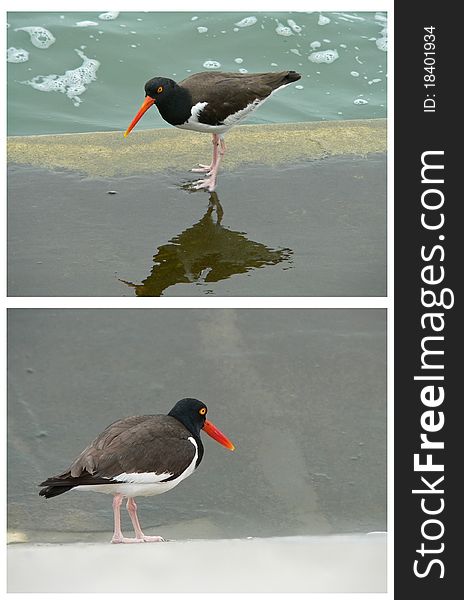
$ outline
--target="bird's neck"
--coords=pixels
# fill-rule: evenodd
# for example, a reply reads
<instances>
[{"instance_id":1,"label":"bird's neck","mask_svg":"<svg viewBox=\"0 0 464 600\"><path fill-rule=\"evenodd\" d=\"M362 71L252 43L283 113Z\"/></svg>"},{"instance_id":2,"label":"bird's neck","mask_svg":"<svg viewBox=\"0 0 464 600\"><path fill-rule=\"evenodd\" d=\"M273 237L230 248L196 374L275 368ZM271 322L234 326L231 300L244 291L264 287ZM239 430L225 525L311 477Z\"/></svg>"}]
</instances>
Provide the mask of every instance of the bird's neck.
<instances>
[{"instance_id":1,"label":"bird's neck","mask_svg":"<svg viewBox=\"0 0 464 600\"><path fill-rule=\"evenodd\" d=\"M176 84L172 94L160 101L157 102L157 106L160 113L164 120L174 126L183 124L190 118L192 103L190 93L184 88Z\"/></svg>"},{"instance_id":2,"label":"bird's neck","mask_svg":"<svg viewBox=\"0 0 464 600\"><path fill-rule=\"evenodd\" d=\"M196 463L195 468L197 468L201 461L203 457L204 451L204 447L200 435L201 430L196 427L190 421L185 419L185 416L176 414L176 410L175 408L167 414L172 417L181 423L185 427L188 432L194 439L197 445L198 449L198 455Z\"/></svg>"},{"instance_id":3,"label":"bird's neck","mask_svg":"<svg viewBox=\"0 0 464 600\"><path fill-rule=\"evenodd\" d=\"M200 431L198 431L193 427L188 424L181 421L184 426L188 430L190 434L194 439L197 445L198 450L198 454L195 466L196 469L198 467L203 457L204 452L204 448L200 434Z\"/></svg>"},{"instance_id":4,"label":"bird's neck","mask_svg":"<svg viewBox=\"0 0 464 600\"><path fill-rule=\"evenodd\" d=\"M204 451L204 447L201 439L200 436L196 437L195 435L194 437L198 447L198 455L195 467L196 468L198 467L203 457Z\"/></svg>"}]
</instances>

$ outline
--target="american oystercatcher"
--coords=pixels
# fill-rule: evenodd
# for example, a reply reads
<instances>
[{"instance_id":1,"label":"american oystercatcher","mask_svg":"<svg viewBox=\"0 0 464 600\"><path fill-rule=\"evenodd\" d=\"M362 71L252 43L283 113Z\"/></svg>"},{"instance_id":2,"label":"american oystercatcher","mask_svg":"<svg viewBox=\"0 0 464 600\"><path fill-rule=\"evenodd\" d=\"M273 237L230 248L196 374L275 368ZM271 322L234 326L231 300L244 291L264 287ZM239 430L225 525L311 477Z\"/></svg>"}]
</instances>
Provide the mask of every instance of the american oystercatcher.
<instances>
[{"instance_id":1,"label":"american oystercatcher","mask_svg":"<svg viewBox=\"0 0 464 600\"><path fill-rule=\"evenodd\" d=\"M145 536L139 524L134 497L156 495L169 491L194 472L202 460L204 449L200 436L202 429L215 440L230 450L235 449L231 441L206 418L207 408L203 402L192 398L186 398L179 401L167 415L132 416L112 423L78 456L67 470L60 474L49 478L40 484L43 488L38 494L49 498L59 495L72 489L113 494L114 530L112 543L127 543L165 541L160 536ZM135 532L135 538L124 538L121 529L120 508L124 498L128 498L126 506Z\"/></svg>"},{"instance_id":2,"label":"american oystercatcher","mask_svg":"<svg viewBox=\"0 0 464 600\"><path fill-rule=\"evenodd\" d=\"M215 190L220 162L225 152L224 134L232 127L236 125L256 109L276 91L300 79L301 75L294 71L244 74L224 72L201 72L193 75L178 83L169 78L157 77L150 79L145 85L146 98L124 135L126 138L147 110L155 103L163 119L175 127L206 133L212 133L213 153L211 165L201 165L191 171L205 173L207 178L192 183L194 189L207 188L210 192Z\"/></svg>"}]
</instances>

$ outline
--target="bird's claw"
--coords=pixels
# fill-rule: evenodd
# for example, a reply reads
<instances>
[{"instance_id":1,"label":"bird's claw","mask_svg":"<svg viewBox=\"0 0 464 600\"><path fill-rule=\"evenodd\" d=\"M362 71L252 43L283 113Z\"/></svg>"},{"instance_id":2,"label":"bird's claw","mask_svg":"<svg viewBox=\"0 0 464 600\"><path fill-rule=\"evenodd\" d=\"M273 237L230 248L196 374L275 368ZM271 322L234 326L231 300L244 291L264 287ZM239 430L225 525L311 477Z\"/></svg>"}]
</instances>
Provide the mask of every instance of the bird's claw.
<instances>
[{"instance_id":1,"label":"bird's claw","mask_svg":"<svg viewBox=\"0 0 464 600\"><path fill-rule=\"evenodd\" d=\"M114 544L135 543L154 542L163 542L166 540L160 536L151 536L143 535L143 537L127 538L122 536L120 537L113 536L111 543Z\"/></svg>"},{"instance_id":2,"label":"bird's claw","mask_svg":"<svg viewBox=\"0 0 464 600\"><path fill-rule=\"evenodd\" d=\"M199 164L197 168L193 168L192 167L191 172L206 173L207 175L211 175L212 165L209 165Z\"/></svg>"},{"instance_id":3,"label":"bird's claw","mask_svg":"<svg viewBox=\"0 0 464 600\"><path fill-rule=\"evenodd\" d=\"M191 187L196 190L202 189L206 189L211 192L215 191L216 183L213 179L202 179L204 180L200 180L193 182L192 181Z\"/></svg>"}]
</instances>

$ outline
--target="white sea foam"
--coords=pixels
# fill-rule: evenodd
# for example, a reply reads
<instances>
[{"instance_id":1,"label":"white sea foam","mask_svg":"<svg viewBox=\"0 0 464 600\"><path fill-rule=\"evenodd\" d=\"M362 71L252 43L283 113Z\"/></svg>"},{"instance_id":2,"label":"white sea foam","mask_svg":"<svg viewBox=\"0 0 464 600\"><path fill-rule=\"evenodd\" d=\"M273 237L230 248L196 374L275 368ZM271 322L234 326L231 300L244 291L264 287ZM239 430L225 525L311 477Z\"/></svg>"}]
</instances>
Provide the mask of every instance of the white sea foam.
<instances>
[{"instance_id":1,"label":"white sea foam","mask_svg":"<svg viewBox=\"0 0 464 600\"><path fill-rule=\"evenodd\" d=\"M257 18L254 16L249 16L234 24L238 27L248 27L253 25L257 22Z\"/></svg>"},{"instance_id":2,"label":"white sea foam","mask_svg":"<svg viewBox=\"0 0 464 600\"><path fill-rule=\"evenodd\" d=\"M342 12L337 12L333 14L339 15L341 19L352 22L357 21L363 21L366 19L365 18L354 15L350 13L350 14Z\"/></svg>"},{"instance_id":3,"label":"white sea foam","mask_svg":"<svg viewBox=\"0 0 464 600\"><path fill-rule=\"evenodd\" d=\"M287 19L287 23L290 27L294 33L299 33L302 31L302 27L298 26L295 21L291 19L289 19L288 21Z\"/></svg>"},{"instance_id":4,"label":"white sea foam","mask_svg":"<svg viewBox=\"0 0 464 600\"><path fill-rule=\"evenodd\" d=\"M308 58L311 62L318 63L325 63L329 64L332 63L339 58L338 51L334 49L332 50L328 50L311 53Z\"/></svg>"},{"instance_id":5,"label":"white sea foam","mask_svg":"<svg viewBox=\"0 0 464 600\"><path fill-rule=\"evenodd\" d=\"M119 12L117 11L112 11L108 12L102 13L97 17L101 20L114 20L119 16Z\"/></svg>"},{"instance_id":6,"label":"white sea foam","mask_svg":"<svg viewBox=\"0 0 464 600\"><path fill-rule=\"evenodd\" d=\"M277 26L275 30L277 34L286 37L293 35L293 33L290 27L284 25L278 21L277 22Z\"/></svg>"},{"instance_id":7,"label":"white sea foam","mask_svg":"<svg viewBox=\"0 0 464 600\"><path fill-rule=\"evenodd\" d=\"M323 26L328 24L329 22L330 24L331 19L321 14L320 13L318 21L318 25Z\"/></svg>"},{"instance_id":8,"label":"white sea foam","mask_svg":"<svg viewBox=\"0 0 464 600\"><path fill-rule=\"evenodd\" d=\"M78 106L82 101L80 97L86 90L89 84L97 78L96 73L101 63L94 59L89 59L80 49L75 49L76 52L83 61L81 66L72 70L68 70L62 75L53 74L47 75L39 75L30 80L19 82L28 85L37 90L45 92L60 92L65 94L73 102L74 106Z\"/></svg>"},{"instance_id":9,"label":"white sea foam","mask_svg":"<svg viewBox=\"0 0 464 600\"><path fill-rule=\"evenodd\" d=\"M384 15L380 13L376 13L375 18L376 20L382 28L380 32L380 37L375 40L376 45L379 50L386 52L388 43L387 42L388 33L387 26L387 19Z\"/></svg>"},{"instance_id":10,"label":"white sea foam","mask_svg":"<svg viewBox=\"0 0 464 600\"><path fill-rule=\"evenodd\" d=\"M314 41L310 43L310 47L313 49L316 49L321 47L321 42L317 41Z\"/></svg>"},{"instance_id":11,"label":"white sea foam","mask_svg":"<svg viewBox=\"0 0 464 600\"><path fill-rule=\"evenodd\" d=\"M351 71L350 75L351 74L354 77L359 77L359 72L355 71Z\"/></svg>"},{"instance_id":12,"label":"white sea foam","mask_svg":"<svg viewBox=\"0 0 464 600\"><path fill-rule=\"evenodd\" d=\"M28 27L24 27L16 28L15 31L23 31L27 32L30 36L30 40L32 44L36 47L41 49L45 49L49 47L54 43L55 43L56 39L50 31L42 27L38 26L30 26Z\"/></svg>"},{"instance_id":13,"label":"white sea foam","mask_svg":"<svg viewBox=\"0 0 464 600\"><path fill-rule=\"evenodd\" d=\"M209 30L208 29L207 27L199 26L198 25L197 30L200 33L205 33Z\"/></svg>"},{"instance_id":14,"label":"white sea foam","mask_svg":"<svg viewBox=\"0 0 464 600\"><path fill-rule=\"evenodd\" d=\"M356 105L364 105L368 104L368 101L362 98L357 98L352 102Z\"/></svg>"},{"instance_id":15,"label":"white sea foam","mask_svg":"<svg viewBox=\"0 0 464 600\"><path fill-rule=\"evenodd\" d=\"M387 51L387 38L385 37L381 37L375 41L377 48L382 51Z\"/></svg>"},{"instance_id":16,"label":"white sea foam","mask_svg":"<svg viewBox=\"0 0 464 600\"><path fill-rule=\"evenodd\" d=\"M7 48L7 62L14 63L22 63L28 61L29 57L29 54L27 50L20 48L18 49L14 47Z\"/></svg>"},{"instance_id":17,"label":"white sea foam","mask_svg":"<svg viewBox=\"0 0 464 600\"><path fill-rule=\"evenodd\" d=\"M217 69L221 67L221 63L217 61L213 60L208 60L203 63L203 67L209 69Z\"/></svg>"},{"instance_id":18,"label":"white sea foam","mask_svg":"<svg viewBox=\"0 0 464 600\"><path fill-rule=\"evenodd\" d=\"M79 21L81 22L76 22L76 26L79 27L85 27L94 26L98 26L98 23L93 21Z\"/></svg>"},{"instance_id":19,"label":"white sea foam","mask_svg":"<svg viewBox=\"0 0 464 600\"><path fill-rule=\"evenodd\" d=\"M238 57L233 60L238 64L244 63L243 62L243 58Z\"/></svg>"}]
</instances>

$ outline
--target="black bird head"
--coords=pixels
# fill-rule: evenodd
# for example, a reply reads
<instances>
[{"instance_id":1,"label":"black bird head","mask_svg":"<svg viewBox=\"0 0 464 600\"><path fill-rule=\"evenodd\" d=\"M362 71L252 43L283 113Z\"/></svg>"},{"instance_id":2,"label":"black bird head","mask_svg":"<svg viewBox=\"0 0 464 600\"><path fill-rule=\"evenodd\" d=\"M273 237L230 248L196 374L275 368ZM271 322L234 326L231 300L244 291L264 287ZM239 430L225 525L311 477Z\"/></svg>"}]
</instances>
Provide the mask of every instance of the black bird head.
<instances>
[{"instance_id":1,"label":"black bird head","mask_svg":"<svg viewBox=\"0 0 464 600\"><path fill-rule=\"evenodd\" d=\"M146 82L145 87L145 91L146 97L138 112L132 121L123 136L127 137L131 131L148 109L156 103L159 108L167 105L169 99L173 97L173 92L180 89L176 82L171 79L162 77L155 77Z\"/></svg>"},{"instance_id":2,"label":"black bird head","mask_svg":"<svg viewBox=\"0 0 464 600\"><path fill-rule=\"evenodd\" d=\"M194 436L199 437L200 433L202 429L211 437L230 450L234 450L235 448L231 441L217 428L206 418L207 408L205 404L197 399L189 398L184 398L176 403L168 414L175 418L185 426Z\"/></svg>"},{"instance_id":3,"label":"black bird head","mask_svg":"<svg viewBox=\"0 0 464 600\"><path fill-rule=\"evenodd\" d=\"M171 79L162 77L155 77L146 82L145 86L145 90L146 96L150 97L156 102L162 101L165 98L169 96L170 92L174 90L177 86L177 83Z\"/></svg>"}]
</instances>

